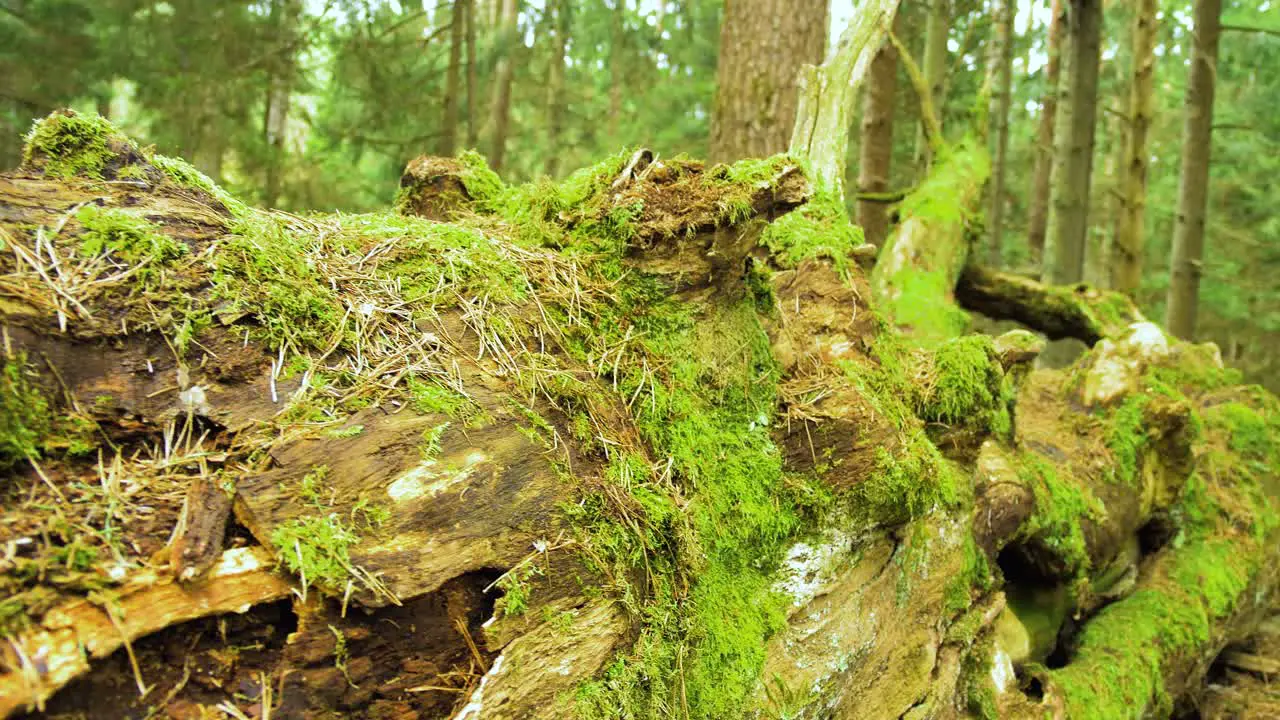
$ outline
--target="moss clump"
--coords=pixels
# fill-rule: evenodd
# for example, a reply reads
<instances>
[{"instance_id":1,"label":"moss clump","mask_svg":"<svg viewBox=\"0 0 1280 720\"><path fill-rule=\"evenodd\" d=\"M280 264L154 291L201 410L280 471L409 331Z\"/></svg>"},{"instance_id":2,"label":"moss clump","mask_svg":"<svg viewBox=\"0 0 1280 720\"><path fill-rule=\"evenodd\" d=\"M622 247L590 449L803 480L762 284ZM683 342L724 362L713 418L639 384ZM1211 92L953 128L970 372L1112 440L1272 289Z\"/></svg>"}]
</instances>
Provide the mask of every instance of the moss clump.
<instances>
[{"instance_id":1,"label":"moss clump","mask_svg":"<svg viewBox=\"0 0 1280 720\"><path fill-rule=\"evenodd\" d=\"M1180 649L1192 649L1210 641L1211 621L1227 613L1247 588L1256 569L1241 562L1240 558L1256 556L1256 550L1237 547L1234 541L1201 537L1178 548L1160 580L1109 606L1088 623L1079 637L1077 654L1068 666L1049 675L1066 700L1069 717L1128 717L1165 716L1172 710L1172 702L1163 685L1162 660L1175 657Z\"/></svg>"},{"instance_id":2,"label":"moss clump","mask_svg":"<svg viewBox=\"0 0 1280 720\"><path fill-rule=\"evenodd\" d=\"M821 192L812 197L806 204L774 221L765 230L760 243L772 252L777 262L783 267L793 267L806 260L822 257L831 260L841 275L847 275L853 255L853 250L864 243L861 228L851 223L840 198L829 192Z\"/></svg>"},{"instance_id":3,"label":"moss clump","mask_svg":"<svg viewBox=\"0 0 1280 720\"><path fill-rule=\"evenodd\" d=\"M465 169L459 176L468 194L479 208L491 211L500 209L506 189L501 179L487 164L483 156L473 150L465 150L458 156Z\"/></svg>"},{"instance_id":4,"label":"moss clump","mask_svg":"<svg viewBox=\"0 0 1280 720\"><path fill-rule=\"evenodd\" d=\"M1256 464L1259 470L1274 470L1280 463L1280 414L1268 416L1238 400L1211 407L1205 414L1205 421L1210 426L1224 431L1229 449L1240 455L1244 461Z\"/></svg>"},{"instance_id":5,"label":"moss clump","mask_svg":"<svg viewBox=\"0 0 1280 720\"><path fill-rule=\"evenodd\" d=\"M990 336L973 335L954 339L940 345L931 355L925 374L929 380L917 401L917 411L923 420L953 425L966 425L977 428L988 429L1007 423L1007 400L1004 383L1004 376Z\"/></svg>"},{"instance_id":6,"label":"moss clump","mask_svg":"<svg viewBox=\"0 0 1280 720\"><path fill-rule=\"evenodd\" d=\"M917 430L895 453L883 447L877 449L875 469L862 481L849 490L845 498L854 517L875 524L895 525L921 516L940 505L951 505L959 500L962 481L957 470L941 454L923 431Z\"/></svg>"},{"instance_id":7,"label":"moss clump","mask_svg":"<svg viewBox=\"0 0 1280 720\"><path fill-rule=\"evenodd\" d=\"M136 149L135 145L106 120L96 115L88 116L67 112L57 112L37 121L26 136L23 152L23 165L29 165L41 160L43 172L50 177L70 177L77 176L100 180L119 149Z\"/></svg>"},{"instance_id":8,"label":"moss clump","mask_svg":"<svg viewBox=\"0 0 1280 720\"><path fill-rule=\"evenodd\" d=\"M85 231L80 236L80 253L86 257L94 257L105 252L131 265L150 263L166 265L188 253L187 247L159 231L158 227L144 218L116 208L104 208L89 204L75 215Z\"/></svg>"},{"instance_id":9,"label":"moss clump","mask_svg":"<svg viewBox=\"0 0 1280 720\"><path fill-rule=\"evenodd\" d=\"M237 218L243 217L251 211L247 206L218 185L206 175L184 160L153 153L148 159L154 167L161 171L168 180L179 187L196 190L206 193L220 202Z\"/></svg>"},{"instance_id":10,"label":"moss clump","mask_svg":"<svg viewBox=\"0 0 1280 720\"><path fill-rule=\"evenodd\" d=\"M1141 453L1148 443L1145 412L1150 399L1146 393L1136 393L1127 396L1125 400L1111 415L1106 441L1115 459L1116 477L1126 484L1136 484Z\"/></svg>"},{"instance_id":11,"label":"moss clump","mask_svg":"<svg viewBox=\"0 0 1280 720\"><path fill-rule=\"evenodd\" d=\"M30 457L39 457L41 441L51 428L50 414L47 401L31 380L25 353L19 353L6 360L0 372L0 468L6 468L23 459Z\"/></svg>"},{"instance_id":12,"label":"moss clump","mask_svg":"<svg viewBox=\"0 0 1280 720\"><path fill-rule=\"evenodd\" d=\"M299 518L277 527L270 537L281 561L290 572L298 574L304 585L315 585L328 592L341 595L351 577L353 570L349 556L349 548L358 541L358 536L335 512L325 516L314 516Z\"/></svg>"},{"instance_id":13,"label":"moss clump","mask_svg":"<svg viewBox=\"0 0 1280 720\"><path fill-rule=\"evenodd\" d=\"M324 280L311 259L322 240L292 230L284 219L267 213L254 213L241 219L215 256L213 280L215 299L225 301L228 309L251 311L262 325L258 336L274 348L289 343L297 350L313 348L326 349L336 340L344 312L335 292Z\"/></svg>"}]
</instances>

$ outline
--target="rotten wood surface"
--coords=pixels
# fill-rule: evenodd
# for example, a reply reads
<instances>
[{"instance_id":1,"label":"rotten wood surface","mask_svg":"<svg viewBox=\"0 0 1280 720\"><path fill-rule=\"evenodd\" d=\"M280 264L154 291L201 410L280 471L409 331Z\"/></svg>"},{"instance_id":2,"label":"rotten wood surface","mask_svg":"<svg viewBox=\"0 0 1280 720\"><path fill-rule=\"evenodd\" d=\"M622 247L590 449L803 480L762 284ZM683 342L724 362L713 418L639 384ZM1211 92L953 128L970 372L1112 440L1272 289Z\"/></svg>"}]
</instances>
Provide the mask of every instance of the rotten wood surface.
<instances>
[{"instance_id":1,"label":"rotten wood surface","mask_svg":"<svg viewBox=\"0 0 1280 720\"><path fill-rule=\"evenodd\" d=\"M172 578L155 575L135 577L133 584L120 590L118 598L105 598L98 604L82 600L48 611L38 628L12 639L0 648L0 666L5 672L0 677L0 719L23 710L43 709L45 702L60 688L91 669L91 661L102 659L123 647L130 653L129 644L148 634L190 620L213 615L244 612L254 606L288 597L294 583L273 569L275 559L261 548L239 548L226 551L207 575L196 583L184 584L173 582Z\"/></svg>"}]
</instances>

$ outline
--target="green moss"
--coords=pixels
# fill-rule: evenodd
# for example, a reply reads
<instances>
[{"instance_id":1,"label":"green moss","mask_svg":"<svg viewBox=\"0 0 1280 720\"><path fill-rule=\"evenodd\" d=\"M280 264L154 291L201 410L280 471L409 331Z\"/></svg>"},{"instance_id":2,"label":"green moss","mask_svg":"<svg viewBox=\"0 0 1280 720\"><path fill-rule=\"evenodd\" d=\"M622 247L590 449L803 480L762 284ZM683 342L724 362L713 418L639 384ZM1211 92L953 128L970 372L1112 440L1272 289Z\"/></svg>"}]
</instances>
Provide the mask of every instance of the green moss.
<instances>
[{"instance_id":1,"label":"green moss","mask_svg":"<svg viewBox=\"0 0 1280 720\"><path fill-rule=\"evenodd\" d=\"M136 149L135 145L106 120L96 115L89 116L70 113L55 113L36 121L26 136L23 152L23 165L31 164L38 156L44 159L43 172L50 177L70 177L77 176L102 180L104 171L117 154L111 146Z\"/></svg>"},{"instance_id":2,"label":"green moss","mask_svg":"<svg viewBox=\"0 0 1280 720\"><path fill-rule=\"evenodd\" d=\"M1257 551L1234 547L1231 541L1204 539L1185 544L1172 558L1166 577L1103 609L1080 633L1077 652L1070 665L1049 675L1066 700L1069 717L1139 717L1168 715L1173 704L1163 685L1162 661L1184 648L1189 650L1209 641L1211 621L1229 610L1247 587L1256 569L1242 564L1241 558L1257 556Z\"/></svg>"},{"instance_id":3,"label":"green moss","mask_svg":"<svg viewBox=\"0 0 1280 720\"><path fill-rule=\"evenodd\" d=\"M803 261L820 257L830 259L838 271L847 276L850 267L853 250L864 243L862 229L850 222L842 199L829 192L817 193L806 205L770 223L761 239L761 244L772 252L777 262L783 267L794 267Z\"/></svg>"},{"instance_id":4,"label":"green moss","mask_svg":"<svg viewBox=\"0 0 1280 720\"><path fill-rule=\"evenodd\" d=\"M116 173L117 179L125 179L146 181L148 177L147 169L143 165L131 164L120 168Z\"/></svg>"},{"instance_id":5,"label":"green moss","mask_svg":"<svg viewBox=\"0 0 1280 720\"><path fill-rule=\"evenodd\" d=\"M333 439L345 439L357 437L363 433L366 428L362 425L357 424L348 427L331 429L326 432L326 436Z\"/></svg>"},{"instance_id":6,"label":"green moss","mask_svg":"<svg viewBox=\"0 0 1280 720\"><path fill-rule=\"evenodd\" d=\"M433 459L441 452L441 439L451 423L445 422L423 431L421 440L419 447L422 457L427 460Z\"/></svg>"},{"instance_id":7,"label":"green moss","mask_svg":"<svg viewBox=\"0 0 1280 720\"><path fill-rule=\"evenodd\" d=\"M900 274L894 281L899 293L890 302L890 310L897 325L908 330L911 338L924 348L963 334L969 329L970 320L968 315L952 302L942 301L949 297L955 282L943 273L919 269L911 269Z\"/></svg>"},{"instance_id":8,"label":"green moss","mask_svg":"<svg viewBox=\"0 0 1280 720\"><path fill-rule=\"evenodd\" d=\"M94 257L103 253L108 253L125 262L134 265L149 263L164 266L188 253L187 247L165 234L154 224L144 218L120 209L88 205L79 211L76 217L84 229L80 237L80 253L86 257Z\"/></svg>"},{"instance_id":9,"label":"green moss","mask_svg":"<svg viewBox=\"0 0 1280 720\"><path fill-rule=\"evenodd\" d=\"M214 258L214 298L226 303L229 310L243 310L252 313L261 325L256 334L273 348L289 343L297 350L314 349L325 350L337 340L344 311L335 293L309 260L323 239L291 230L285 218L261 212L247 215L238 221Z\"/></svg>"},{"instance_id":10,"label":"green moss","mask_svg":"<svg viewBox=\"0 0 1280 720\"><path fill-rule=\"evenodd\" d=\"M1229 448L1240 455L1245 461L1252 461L1275 469L1280 458L1280 415L1268 417L1257 410L1241 402L1233 401L1210 407L1205 414L1206 423L1225 431Z\"/></svg>"},{"instance_id":11,"label":"green moss","mask_svg":"<svg viewBox=\"0 0 1280 720\"><path fill-rule=\"evenodd\" d=\"M904 328L915 343L927 347L963 334L969 325L968 316L954 303L953 290L969 250L965 232L973 199L989 172L989 163L984 146L969 137L952 150L941 155L924 182L902 201L899 211L904 223L917 223L924 227L916 230L935 241L911 247L909 259L904 259L896 248L897 236L881 252L881 259L872 274L872 283L881 307L898 327Z\"/></svg>"},{"instance_id":12,"label":"green moss","mask_svg":"<svg viewBox=\"0 0 1280 720\"><path fill-rule=\"evenodd\" d=\"M899 208L899 215L903 218L916 218L934 225L952 225L963 224L968 220L971 211L966 201L975 187L980 187L990 171L989 159L985 149L971 138L967 138L953 149L945 152L938 158L922 183L904 199Z\"/></svg>"},{"instance_id":13,"label":"green moss","mask_svg":"<svg viewBox=\"0 0 1280 720\"><path fill-rule=\"evenodd\" d=\"M496 210L501 207L506 189L501 179L487 164L483 156L473 150L466 150L459 155L459 159L465 166L460 178L467 192L478 207L487 210Z\"/></svg>"},{"instance_id":14,"label":"green moss","mask_svg":"<svg viewBox=\"0 0 1280 720\"><path fill-rule=\"evenodd\" d=\"M326 507L332 504L332 500L325 497L324 493L325 487L325 482L328 477L329 469L328 465L321 465L313 468L299 481L299 497L305 501L318 507Z\"/></svg>"},{"instance_id":15,"label":"green moss","mask_svg":"<svg viewBox=\"0 0 1280 720\"><path fill-rule=\"evenodd\" d=\"M1135 393L1126 397L1124 401L1111 415L1107 438L1107 444L1115 459L1116 474L1120 480L1128 484L1136 484L1141 453L1148 443L1145 413L1146 407L1150 400L1146 393Z\"/></svg>"},{"instance_id":16,"label":"green moss","mask_svg":"<svg viewBox=\"0 0 1280 720\"><path fill-rule=\"evenodd\" d=\"M51 428L50 413L46 399L33 382L25 353L19 353L6 360L0 373L0 468L8 468L18 461L31 457L39 457L41 441Z\"/></svg>"},{"instance_id":17,"label":"green moss","mask_svg":"<svg viewBox=\"0 0 1280 720\"><path fill-rule=\"evenodd\" d=\"M1035 511L1023 526L1019 537L1036 539L1055 553L1065 569L1078 578L1086 577L1091 565L1081 524L1085 517L1100 522L1105 516L1105 510L1088 488L1079 486L1072 477L1062 478L1043 457L1026 450L1020 455L1018 467L1021 480L1031 489L1035 499Z\"/></svg>"},{"instance_id":18,"label":"green moss","mask_svg":"<svg viewBox=\"0 0 1280 720\"><path fill-rule=\"evenodd\" d=\"M867 477L849 490L845 499L853 516L865 522L893 525L920 517L936 507L954 505L960 498L962 479L949 461L945 460L923 431L917 430L900 449L894 451L881 447L876 450L876 467Z\"/></svg>"},{"instance_id":19,"label":"green moss","mask_svg":"<svg viewBox=\"0 0 1280 720\"><path fill-rule=\"evenodd\" d=\"M236 217L240 218L248 215L251 209L218 185L206 175L184 160L153 153L148 159L152 164L165 175L170 182L180 187L197 190L206 193L220 202Z\"/></svg>"},{"instance_id":20,"label":"green moss","mask_svg":"<svg viewBox=\"0 0 1280 720\"><path fill-rule=\"evenodd\" d=\"M291 572L300 576L304 586L315 585L332 594L341 595L350 579L353 569L349 556L349 548L358 541L358 536L336 513L323 516L312 516L295 519L276 528L271 537L281 562Z\"/></svg>"},{"instance_id":21,"label":"green moss","mask_svg":"<svg viewBox=\"0 0 1280 720\"><path fill-rule=\"evenodd\" d=\"M990 565L983 551L978 546L970 533L965 539L963 550L964 563L960 571L947 584L944 596L946 610L951 613L958 613L970 607L973 590L985 591L991 587L993 580Z\"/></svg>"},{"instance_id":22,"label":"green moss","mask_svg":"<svg viewBox=\"0 0 1280 720\"><path fill-rule=\"evenodd\" d=\"M985 335L971 335L950 340L939 346L932 354L930 371L926 374L931 380L917 402L917 411L922 419L952 425L967 425L977 428L990 429L1000 424L1002 414L1007 422L1007 411L1003 373L990 337Z\"/></svg>"},{"instance_id":23,"label":"green moss","mask_svg":"<svg viewBox=\"0 0 1280 720\"><path fill-rule=\"evenodd\" d=\"M501 577L496 584L505 594L495 603L495 612L501 617L521 616L528 610L531 591L530 582L533 578L543 575L542 570L536 565L530 564L514 569Z\"/></svg>"},{"instance_id":24,"label":"green moss","mask_svg":"<svg viewBox=\"0 0 1280 720\"><path fill-rule=\"evenodd\" d=\"M993 650L990 640L975 648L966 657L962 670L961 685L968 711L978 720L999 720L1000 715L995 686L991 678Z\"/></svg>"}]
</instances>

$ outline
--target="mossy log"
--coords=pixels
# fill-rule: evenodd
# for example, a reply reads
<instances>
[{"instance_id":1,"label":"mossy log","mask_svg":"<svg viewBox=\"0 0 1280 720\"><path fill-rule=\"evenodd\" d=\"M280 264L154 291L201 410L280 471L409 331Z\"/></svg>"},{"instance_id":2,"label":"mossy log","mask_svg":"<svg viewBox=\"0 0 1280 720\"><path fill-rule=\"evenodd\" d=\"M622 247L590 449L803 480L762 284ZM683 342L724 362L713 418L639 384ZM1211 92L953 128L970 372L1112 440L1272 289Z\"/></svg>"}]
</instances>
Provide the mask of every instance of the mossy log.
<instances>
[{"instance_id":1,"label":"mossy log","mask_svg":"<svg viewBox=\"0 0 1280 720\"><path fill-rule=\"evenodd\" d=\"M967 329L968 317L955 306L953 295L959 274L968 260L971 241L969 223L979 204L990 169L986 148L971 138L953 147L936 149L939 154L928 177L904 199L899 208L900 219L880 253L871 280L878 306L905 332L921 343L931 344L962 334Z\"/></svg>"},{"instance_id":2,"label":"mossy log","mask_svg":"<svg viewBox=\"0 0 1280 720\"><path fill-rule=\"evenodd\" d=\"M1015 320L1053 339L1074 338L1091 345L1105 338L1115 338L1124 335L1129 325L1146 320L1130 299L1122 294L1097 289L1085 284L1068 287L1045 285L1032 279L1006 272L997 271L975 264L965 266L955 287L955 299L963 307L995 319Z\"/></svg>"},{"instance_id":3,"label":"mossy log","mask_svg":"<svg viewBox=\"0 0 1280 720\"><path fill-rule=\"evenodd\" d=\"M1280 415L1274 396L1240 385L1209 348L1173 342L1148 323L1108 335L1073 369L1031 371L1041 343L1029 334L914 337L883 317L855 257L860 240L835 203L788 156L718 167L623 153L564 181L507 188L475 158L415 160L393 214L296 216L247 208L183 163L147 153L99 119L58 113L32 132L24 166L0 177L0 316L5 364L0 379L0 635L0 713L201 716L434 718L1135 717L1163 714L1197 696L1206 667L1226 643L1250 632L1274 598ZM233 557L258 558L252 569L227 570Z\"/></svg>"}]
</instances>

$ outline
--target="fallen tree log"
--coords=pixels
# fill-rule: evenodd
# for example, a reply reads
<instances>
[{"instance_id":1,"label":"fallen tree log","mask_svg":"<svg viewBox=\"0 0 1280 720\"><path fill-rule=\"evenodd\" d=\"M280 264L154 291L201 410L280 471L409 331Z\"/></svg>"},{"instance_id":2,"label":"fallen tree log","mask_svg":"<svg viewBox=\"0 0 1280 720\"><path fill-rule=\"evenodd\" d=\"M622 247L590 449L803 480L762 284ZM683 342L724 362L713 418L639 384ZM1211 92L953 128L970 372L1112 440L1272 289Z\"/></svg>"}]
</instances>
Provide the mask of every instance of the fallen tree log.
<instances>
[{"instance_id":1,"label":"fallen tree log","mask_svg":"<svg viewBox=\"0 0 1280 720\"><path fill-rule=\"evenodd\" d=\"M1091 345L1104 338L1122 336L1131 324L1146 320L1129 299L1124 294L1102 291L1085 284L1067 288L1044 285L1032 279L1010 273L997 271L970 263L964 267L955 287L955 299L962 307L995 319L1015 320L1053 339L1074 338Z\"/></svg>"},{"instance_id":2,"label":"fallen tree log","mask_svg":"<svg viewBox=\"0 0 1280 720\"><path fill-rule=\"evenodd\" d=\"M212 711L274 717L510 718L595 717L1090 717L1091 707L1115 708L1117 718L1160 713L1195 695L1209 659L1253 626L1273 596L1280 413L1272 396L1239 386L1208 348L1175 343L1149 323L1108 334L1074 369L1031 372L1039 343L1029 335L905 338L879 314L869 282L852 260L860 241L790 157L713 167L628 152L558 183L507 188L474 158L414 163L395 214L297 217L247 208L181 162L147 154L101 120L59 113L33 132L23 168L0 177L0 317L3 321L0 554L0 684L19 689L2 711L113 717L126 710L195 718ZM233 592L208 556L271 558L279 570L255 569L253 595L192 606L202 592ZM97 614L70 623L77 634L102 638L86 658L68 644L57 673L42 665L72 606ZM188 609L168 614L138 610L163 591ZM1140 684L1098 669L1109 658ZM120 629L100 607L126 607Z\"/></svg>"}]
</instances>

